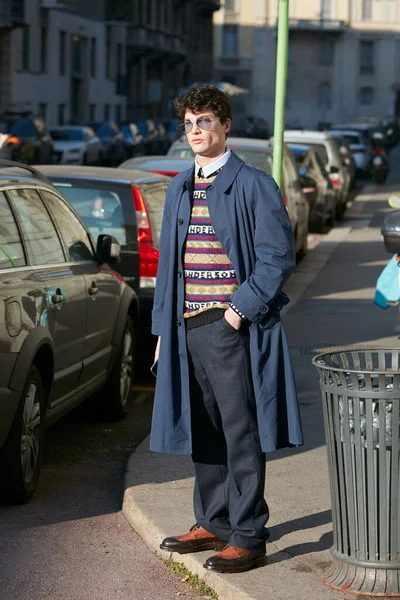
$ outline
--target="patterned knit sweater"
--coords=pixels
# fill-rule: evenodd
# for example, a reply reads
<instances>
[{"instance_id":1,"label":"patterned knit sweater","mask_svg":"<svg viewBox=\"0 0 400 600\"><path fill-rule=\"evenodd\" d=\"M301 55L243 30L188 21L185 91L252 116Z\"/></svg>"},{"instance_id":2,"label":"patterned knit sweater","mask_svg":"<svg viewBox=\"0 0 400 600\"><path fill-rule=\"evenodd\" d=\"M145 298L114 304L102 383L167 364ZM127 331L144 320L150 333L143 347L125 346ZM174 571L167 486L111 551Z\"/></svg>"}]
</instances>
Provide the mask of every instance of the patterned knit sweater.
<instances>
[{"instance_id":1,"label":"patterned knit sweater","mask_svg":"<svg viewBox=\"0 0 400 600\"><path fill-rule=\"evenodd\" d=\"M206 178L195 177L195 182L191 216L186 241L184 260L185 294L185 310L184 317L189 318L211 308L228 308L231 304L231 295L238 289L238 282L234 267L218 239L212 225L209 213L206 190L208 185L213 182L218 173L216 173Z\"/></svg>"}]
</instances>

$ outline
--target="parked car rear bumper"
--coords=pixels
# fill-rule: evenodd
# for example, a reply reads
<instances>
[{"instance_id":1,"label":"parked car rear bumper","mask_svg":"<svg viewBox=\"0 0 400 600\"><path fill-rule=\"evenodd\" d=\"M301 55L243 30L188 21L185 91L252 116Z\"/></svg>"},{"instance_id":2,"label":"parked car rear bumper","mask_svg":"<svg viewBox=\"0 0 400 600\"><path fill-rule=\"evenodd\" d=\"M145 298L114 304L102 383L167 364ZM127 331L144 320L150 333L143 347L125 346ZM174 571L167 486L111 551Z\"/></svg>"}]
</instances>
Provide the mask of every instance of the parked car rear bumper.
<instances>
[{"instance_id":1,"label":"parked car rear bumper","mask_svg":"<svg viewBox=\"0 0 400 600\"><path fill-rule=\"evenodd\" d=\"M15 415L20 397L19 391L11 390L8 386L18 355L14 353L0 353L0 359L1 366L0 375L0 447L3 445L7 437Z\"/></svg>"}]
</instances>

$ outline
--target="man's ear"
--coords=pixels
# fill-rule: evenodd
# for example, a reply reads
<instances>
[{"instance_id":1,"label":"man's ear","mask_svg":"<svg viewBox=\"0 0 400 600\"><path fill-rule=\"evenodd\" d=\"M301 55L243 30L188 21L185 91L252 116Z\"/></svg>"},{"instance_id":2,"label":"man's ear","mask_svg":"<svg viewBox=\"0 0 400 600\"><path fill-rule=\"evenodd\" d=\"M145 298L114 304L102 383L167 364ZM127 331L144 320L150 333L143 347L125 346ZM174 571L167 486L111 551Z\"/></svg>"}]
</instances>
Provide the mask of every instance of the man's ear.
<instances>
[{"instance_id":1,"label":"man's ear","mask_svg":"<svg viewBox=\"0 0 400 600\"><path fill-rule=\"evenodd\" d=\"M225 134L228 134L231 128L231 119L228 118L224 124L224 128Z\"/></svg>"}]
</instances>

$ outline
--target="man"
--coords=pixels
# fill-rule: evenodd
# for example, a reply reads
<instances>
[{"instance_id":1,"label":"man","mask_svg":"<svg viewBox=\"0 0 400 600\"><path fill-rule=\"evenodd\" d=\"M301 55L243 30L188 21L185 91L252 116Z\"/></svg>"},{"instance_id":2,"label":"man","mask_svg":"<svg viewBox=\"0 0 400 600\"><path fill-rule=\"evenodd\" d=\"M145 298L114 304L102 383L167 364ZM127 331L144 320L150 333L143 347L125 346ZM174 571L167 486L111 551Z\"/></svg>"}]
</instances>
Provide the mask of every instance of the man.
<instances>
[{"instance_id":1,"label":"man","mask_svg":"<svg viewBox=\"0 0 400 600\"><path fill-rule=\"evenodd\" d=\"M192 455L195 469L194 507L196 523L187 534L165 539L160 548L180 553L224 548L205 562L205 568L222 572L241 572L265 564L265 544L268 534L265 527L269 514L264 498L265 452L286 446L303 444L295 385L288 346L279 316L280 310L289 300L280 290L295 266L292 232L289 219L277 186L269 175L244 163L224 145L231 126L232 112L228 97L216 87L203 85L191 88L183 97L175 99L175 107L190 145L196 156L193 168L175 177L168 188L160 242L160 254L152 322L152 332L159 336L155 359L159 362L150 447L152 451Z\"/></svg>"}]
</instances>

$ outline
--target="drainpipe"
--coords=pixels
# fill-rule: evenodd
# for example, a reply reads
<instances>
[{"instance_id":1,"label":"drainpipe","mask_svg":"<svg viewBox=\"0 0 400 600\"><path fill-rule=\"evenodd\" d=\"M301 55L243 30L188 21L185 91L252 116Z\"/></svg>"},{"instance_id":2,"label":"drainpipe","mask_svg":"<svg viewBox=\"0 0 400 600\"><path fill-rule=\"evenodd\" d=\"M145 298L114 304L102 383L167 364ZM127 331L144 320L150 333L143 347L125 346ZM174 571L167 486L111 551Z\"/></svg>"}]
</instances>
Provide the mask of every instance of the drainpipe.
<instances>
[{"instance_id":1,"label":"drainpipe","mask_svg":"<svg viewBox=\"0 0 400 600\"><path fill-rule=\"evenodd\" d=\"M285 110L287 77L288 46L289 28L289 0L279 0L278 27L276 74L275 109L274 122L274 140L273 163L273 176L278 186L281 188L283 151L283 141L285 122Z\"/></svg>"}]
</instances>

